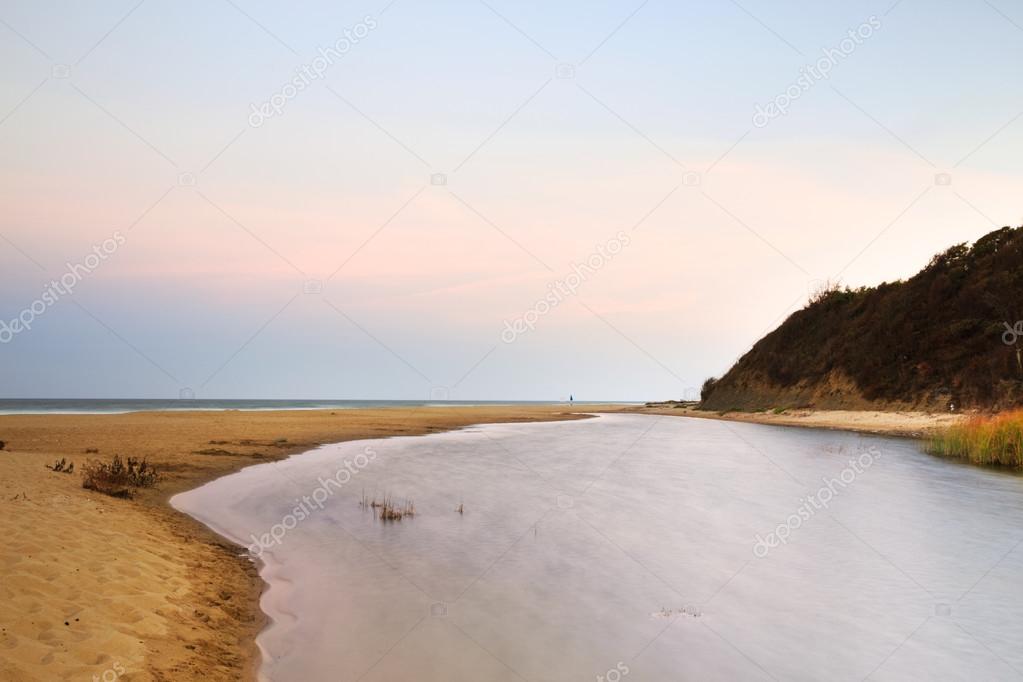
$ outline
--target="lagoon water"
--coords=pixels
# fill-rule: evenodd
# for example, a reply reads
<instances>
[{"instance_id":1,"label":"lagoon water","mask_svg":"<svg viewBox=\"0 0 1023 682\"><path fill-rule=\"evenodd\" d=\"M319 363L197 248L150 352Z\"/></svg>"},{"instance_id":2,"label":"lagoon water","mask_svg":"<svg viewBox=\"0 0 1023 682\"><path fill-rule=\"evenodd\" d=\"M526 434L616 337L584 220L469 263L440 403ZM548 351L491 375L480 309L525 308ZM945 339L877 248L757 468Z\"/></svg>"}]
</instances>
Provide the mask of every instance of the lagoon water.
<instances>
[{"instance_id":1,"label":"lagoon water","mask_svg":"<svg viewBox=\"0 0 1023 682\"><path fill-rule=\"evenodd\" d=\"M576 422L479 426L453 433L329 445L278 463L257 465L175 497L173 504L244 546L268 539L261 572L270 586L261 600L273 623L258 637L264 655L263 678L276 681L629 680L1015 680L1023 677L1023 478L932 458L911 441L835 432L657 416L607 415ZM414 500L417 515L397 522L384 522L359 504L363 495Z\"/></svg>"}]
</instances>

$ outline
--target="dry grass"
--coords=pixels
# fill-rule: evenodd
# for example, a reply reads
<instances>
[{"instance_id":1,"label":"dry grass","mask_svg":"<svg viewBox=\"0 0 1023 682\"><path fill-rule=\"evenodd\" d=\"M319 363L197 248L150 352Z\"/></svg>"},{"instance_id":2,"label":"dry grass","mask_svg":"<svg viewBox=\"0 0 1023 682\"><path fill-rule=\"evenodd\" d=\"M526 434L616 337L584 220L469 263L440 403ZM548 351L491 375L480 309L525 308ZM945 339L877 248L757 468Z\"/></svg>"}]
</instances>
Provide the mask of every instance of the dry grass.
<instances>
[{"instance_id":1,"label":"dry grass","mask_svg":"<svg viewBox=\"0 0 1023 682\"><path fill-rule=\"evenodd\" d=\"M988 417L978 416L961 423L950 426L939 432L928 441L927 450L932 454L966 459L975 464L993 465L1017 468L1023 468L1023 410L1016 410Z\"/></svg>"},{"instance_id":2,"label":"dry grass","mask_svg":"<svg viewBox=\"0 0 1023 682\"><path fill-rule=\"evenodd\" d=\"M93 460L86 463L82 468L83 482L81 487L116 497L131 498L137 488L153 487L159 479L156 469L148 464L147 460L128 457L126 461L116 454L110 463Z\"/></svg>"},{"instance_id":3,"label":"dry grass","mask_svg":"<svg viewBox=\"0 0 1023 682\"><path fill-rule=\"evenodd\" d=\"M379 518L385 521L399 521L406 517L410 517L415 516L416 512L414 504L411 500L405 500L400 504L393 502L390 498L386 498L380 507Z\"/></svg>"}]
</instances>

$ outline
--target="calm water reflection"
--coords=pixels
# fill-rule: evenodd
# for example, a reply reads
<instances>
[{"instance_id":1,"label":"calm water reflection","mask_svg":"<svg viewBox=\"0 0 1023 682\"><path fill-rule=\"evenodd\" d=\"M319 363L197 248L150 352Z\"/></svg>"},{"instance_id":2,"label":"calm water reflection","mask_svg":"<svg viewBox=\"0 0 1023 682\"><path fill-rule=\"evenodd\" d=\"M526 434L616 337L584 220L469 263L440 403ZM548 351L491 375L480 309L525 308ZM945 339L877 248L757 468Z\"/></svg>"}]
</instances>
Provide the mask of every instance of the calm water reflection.
<instances>
[{"instance_id":1,"label":"calm water reflection","mask_svg":"<svg viewBox=\"0 0 1023 682\"><path fill-rule=\"evenodd\" d=\"M269 680L550 680L816 680L1013 680L1023 671L1023 478L934 459L919 452L914 442L841 433L668 417L611 415L581 422L485 426L454 433L326 446L280 463L255 466L174 498L174 504L245 546L278 524L293 525L263 556L269 588L261 604L275 621L258 639L266 658L263 674ZM395 523L382 523L358 504L363 493L413 498L418 516ZM804 501L869 452L869 465L834 488L826 509ZM315 493L348 459L352 464L345 486ZM786 543L754 553L755 542L773 532L788 535ZM324 503L300 522L292 510L314 495ZM369 463L354 459L369 446L375 455Z\"/></svg>"}]
</instances>

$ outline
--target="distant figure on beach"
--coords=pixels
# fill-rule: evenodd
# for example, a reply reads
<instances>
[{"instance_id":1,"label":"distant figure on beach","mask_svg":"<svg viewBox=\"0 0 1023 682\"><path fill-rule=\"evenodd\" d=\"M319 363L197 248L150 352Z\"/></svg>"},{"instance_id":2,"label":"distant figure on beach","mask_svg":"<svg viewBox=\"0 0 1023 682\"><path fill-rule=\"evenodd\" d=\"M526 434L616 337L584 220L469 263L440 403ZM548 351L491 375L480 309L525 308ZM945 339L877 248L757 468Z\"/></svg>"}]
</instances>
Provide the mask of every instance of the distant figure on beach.
<instances>
[{"instance_id":1,"label":"distant figure on beach","mask_svg":"<svg viewBox=\"0 0 1023 682\"><path fill-rule=\"evenodd\" d=\"M574 397L571 393L570 396L570 404L574 402Z\"/></svg>"}]
</instances>

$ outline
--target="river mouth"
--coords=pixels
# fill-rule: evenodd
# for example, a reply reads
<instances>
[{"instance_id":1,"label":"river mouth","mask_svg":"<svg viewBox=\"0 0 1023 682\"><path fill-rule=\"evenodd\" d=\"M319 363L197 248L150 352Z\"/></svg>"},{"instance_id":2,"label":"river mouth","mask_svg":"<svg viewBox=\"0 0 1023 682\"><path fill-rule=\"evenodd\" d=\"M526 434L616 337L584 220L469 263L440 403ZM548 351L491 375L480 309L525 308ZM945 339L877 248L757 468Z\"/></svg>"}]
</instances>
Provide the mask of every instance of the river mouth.
<instances>
[{"instance_id":1,"label":"river mouth","mask_svg":"<svg viewBox=\"0 0 1023 682\"><path fill-rule=\"evenodd\" d=\"M1023 667L1023 590L1017 577L1023 572L1023 479L928 457L911 441L847 433L656 416L604 415L585 421L485 426L429 436L351 442L322 447L281 462L257 465L175 497L172 504L259 555L268 588L260 604L273 622L257 639L265 658L260 677L269 680L463 680L886 679L1017 679ZM372 502L413 503L415 515L386 522Z\"/></svg>"}]
</instances>

